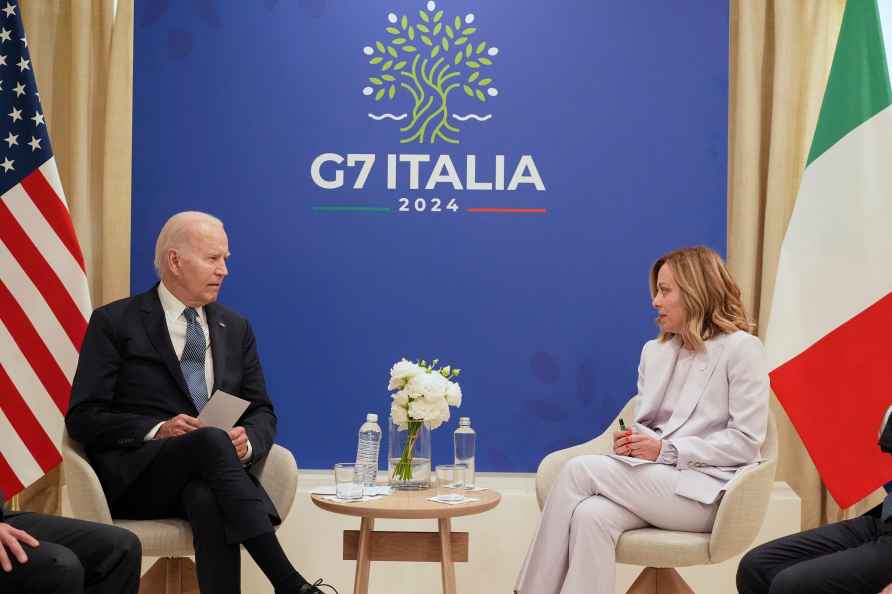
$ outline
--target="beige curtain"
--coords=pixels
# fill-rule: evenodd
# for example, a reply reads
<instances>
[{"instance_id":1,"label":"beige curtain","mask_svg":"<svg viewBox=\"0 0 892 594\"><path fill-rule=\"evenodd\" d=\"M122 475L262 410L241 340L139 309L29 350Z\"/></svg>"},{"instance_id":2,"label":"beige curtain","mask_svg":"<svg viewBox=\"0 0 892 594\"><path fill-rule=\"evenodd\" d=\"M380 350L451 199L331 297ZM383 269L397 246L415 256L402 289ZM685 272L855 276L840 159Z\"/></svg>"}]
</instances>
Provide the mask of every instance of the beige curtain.
<instances>
[{"instance_id":1,"label":"beige curtain","mask_svg":"<svg viewBox=\"0 0 892 594\"><path fill-rule=\"evenodd\" d=\"M743 290L748 309L757 319L760 333L767 327L780 248L790 218L821 105L846 0L731 0L730 21L728 235L728 262ZM824 487L811 460L782 407L772 397L772 408L779 424L780 454L777 479L786 481L802 498L802 529L858 515L881 500L880 491L845 511L839 509Z\"/></svg>"},{"instance_id":2,"label":"beige curtain","mask_svg":"<svg viewBox=\"0 0 892 594\"><path fill-rule=\"evenodd\" d=\"M35 74L55 156L76 232L84 254L93 306L129 295L130 214L133 0L28 0L20 3ZM57 469L23 492L18 501L23 509L59 512L59 473Z\"/></svg>"}]
</instances>

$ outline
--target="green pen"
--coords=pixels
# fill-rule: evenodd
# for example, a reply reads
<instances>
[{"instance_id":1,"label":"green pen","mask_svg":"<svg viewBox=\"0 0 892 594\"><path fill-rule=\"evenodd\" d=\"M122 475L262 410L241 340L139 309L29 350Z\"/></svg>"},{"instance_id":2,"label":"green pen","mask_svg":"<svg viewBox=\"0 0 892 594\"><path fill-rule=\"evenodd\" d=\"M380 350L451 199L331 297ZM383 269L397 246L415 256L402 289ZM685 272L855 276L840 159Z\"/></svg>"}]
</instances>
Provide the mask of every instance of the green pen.
<instances>
[{"instance_id":1,"label":"green pen","mask_svg":"<svg viewBox=\"0 0 892 594\"><path fill-rule=\"evenodd\" d=\"M620 430L624 432L628 430L627 429L623 419L620 416L619 420L619 424Z\"/></svg>"}]
</instances>

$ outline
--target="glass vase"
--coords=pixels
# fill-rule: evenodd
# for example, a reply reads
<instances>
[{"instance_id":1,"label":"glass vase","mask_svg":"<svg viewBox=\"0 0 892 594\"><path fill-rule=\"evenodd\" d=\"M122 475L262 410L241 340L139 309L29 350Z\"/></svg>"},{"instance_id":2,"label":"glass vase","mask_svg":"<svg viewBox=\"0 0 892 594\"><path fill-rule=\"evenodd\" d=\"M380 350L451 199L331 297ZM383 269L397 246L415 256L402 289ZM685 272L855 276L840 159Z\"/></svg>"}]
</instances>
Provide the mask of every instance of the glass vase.
<instances>
[{"instance_id":1,"label":"glass vase","mask_svg":"<svg viewBox=\"0 0 892 594\"><path fill-rule=\"evenodd\" d=\"M407 428L400 429L391 416L389 420L388 445L388 469L389 483L392 488L399 490L419 490L431 488L431 430L425 422L409 420Z\"/></svg>"}]
</instances>

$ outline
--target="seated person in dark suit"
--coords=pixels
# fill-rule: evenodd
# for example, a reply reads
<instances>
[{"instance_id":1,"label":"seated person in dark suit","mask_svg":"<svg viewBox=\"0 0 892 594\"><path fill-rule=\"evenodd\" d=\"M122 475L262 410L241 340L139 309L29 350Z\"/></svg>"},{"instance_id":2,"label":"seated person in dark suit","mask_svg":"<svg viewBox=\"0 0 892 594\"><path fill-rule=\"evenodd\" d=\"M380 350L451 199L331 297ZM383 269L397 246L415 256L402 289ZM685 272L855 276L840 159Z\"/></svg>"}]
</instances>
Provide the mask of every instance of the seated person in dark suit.
<instances>
[{"instance_id":1,"label":"seated person in dark suit","mask_svg":"<svg viewBox=\"0 0 892 594\"><path fill-rule=\"evenodd\" d=\"M133 519L184 517L192 525L199 587L204 594L234 594L240 591L240 545L244 546L279 593L322 594L320 580L311 585L292 567L275 535L274 526L281 521L268 495L245 467L263 458L273 445L277 420L267 392L251 326L245 318L216 302L223 279L227 276L228 240L221 221L205 213L185 212L172 216L161 229L156 245L155 264L161 282L148 291L95 309L89 322L73 384L66 426L70 435L83 444L101 482L114 517ZM197 416L217 388L251 402L234 429L227 431L202 425Z\"/></svg>"},{"instance_id":2,"label":"seated person in dark suit","mask_svg":"<svg viewBox=\"0 0 892 594\"><path fill-rule=\"evenodd\" d=\"M892 494L888 494L883 504L858 517L783 537L756 547L747 553L740 562L737 574L737 587L740 594L873 594L890 592L892 583ZM879 444L883 452L892 453L892 426L889 422L892 411L890 406L881 425Z\"/></svg>"},{"instance_id":3,"label":"seated person in dark suit","mask_svg":"<svg viewBox=\"0 0 892 594\"><path fill-rule=\"evenodd\" d=\"M0 498L0 593L56 594L137 594L140 576L141 549L140 542L133 533L117 527L56 516L26 512L4 512L2 498Z\"/></svg>"}]
</instances>

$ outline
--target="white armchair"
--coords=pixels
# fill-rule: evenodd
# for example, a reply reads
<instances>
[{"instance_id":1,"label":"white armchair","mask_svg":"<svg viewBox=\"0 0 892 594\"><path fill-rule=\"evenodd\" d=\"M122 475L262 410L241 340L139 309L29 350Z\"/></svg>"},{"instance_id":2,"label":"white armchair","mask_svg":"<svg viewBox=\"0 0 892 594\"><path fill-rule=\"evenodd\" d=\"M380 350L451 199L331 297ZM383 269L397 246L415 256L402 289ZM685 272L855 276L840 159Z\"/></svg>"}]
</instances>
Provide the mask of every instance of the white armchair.
<instances>
[{"instance_id":1,"label":"white armchair","mask_svg":"<svg viewBox=\"0 0 892 594\"><path fill-rule=\"evenodd\" d=\"M183 519L133 520L113 520L100 483L80 444L70 438L66 431L62 444L63 466L72 512L76 518L110 524L130 530L140 539L144 556L160 558L141 579L140 594L198 594L194 562L186 557L193 554L192 532L188 523ZM291 509L297 489L298 471L295 459L289 450L274 444L265 459L250 468L250 472L256 476L269 495L283 522Z\"/></svg>"},{"instance_id":2,"label":"white armchair","mask_svg":"<svg viewBox=\"0 0 892 594\"><path fill-rule=\"evenodd\" d=\"M769 411L767 438L762 451L764 460L761 464L736 476L722 498L711 533L695 533L646 528L627 531L619 539L616 549L617 562L645 567L626 594L694 594L692 590L674 568L679 567L719 563L745 551L760 530L767 508L773 484L777 461L777 431L774 419ZM612 452L612 434L618 425L615 418L606 431L591 441L547 455L539 465L536 480L537 498L541 509L553 483L565 462L575 456ZM616 418L633 419L637 404L637 398L632 398Z\"/></svg>"}]
</instances>

